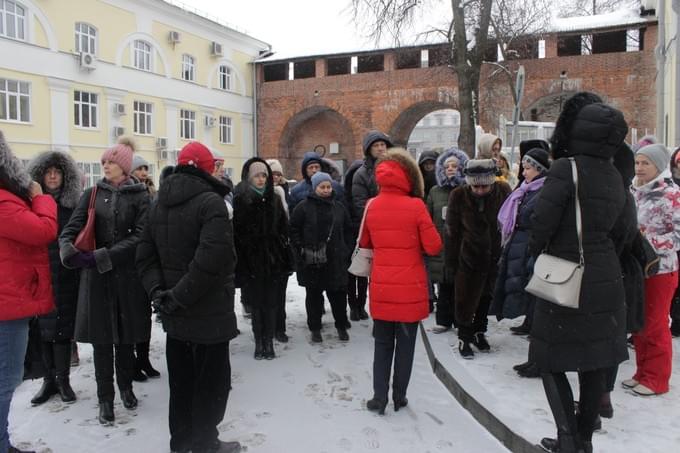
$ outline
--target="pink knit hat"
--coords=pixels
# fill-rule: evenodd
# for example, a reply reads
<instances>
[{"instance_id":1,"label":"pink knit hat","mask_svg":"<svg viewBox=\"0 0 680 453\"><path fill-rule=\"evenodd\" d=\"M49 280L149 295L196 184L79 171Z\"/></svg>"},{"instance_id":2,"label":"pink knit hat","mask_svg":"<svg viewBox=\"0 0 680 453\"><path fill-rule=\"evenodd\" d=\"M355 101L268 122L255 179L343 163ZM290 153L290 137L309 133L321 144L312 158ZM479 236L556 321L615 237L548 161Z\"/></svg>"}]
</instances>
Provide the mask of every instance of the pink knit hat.
<instances>
[{"instance_id":1,"label":"pink knit hat","mask_svg":"<svg viewBox=\"0 0 680 453\"><path fill-rule=\"evenodd\" d=\"M128 138L121 138L118 143L104 152L101 157L102 166L107 161L116 163L122 170L125 175L130 175L132 168L132 164L134 149L135 149L134 142Z\"/></svg>"}]
</instances>

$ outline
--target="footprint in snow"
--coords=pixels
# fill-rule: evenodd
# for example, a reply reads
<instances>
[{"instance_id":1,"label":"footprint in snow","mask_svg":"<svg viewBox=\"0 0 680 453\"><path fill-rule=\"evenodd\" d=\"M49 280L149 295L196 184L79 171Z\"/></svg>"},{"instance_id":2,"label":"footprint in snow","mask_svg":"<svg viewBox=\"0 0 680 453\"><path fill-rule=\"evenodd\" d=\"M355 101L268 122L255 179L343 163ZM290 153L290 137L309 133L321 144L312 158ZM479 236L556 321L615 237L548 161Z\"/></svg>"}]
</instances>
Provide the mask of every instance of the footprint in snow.
<instances>
[{"instance_id":1,"label":"footprint in snow","mask_svg":"<svg viewBox=\"0 0 680 453\"><path fill-rule=\"evenodd\" d=\"M349 439L345 438L341 438L338 442L338 446L344 451L351 451L352 449L352 443Z\"/></svg>"},{"instance_id":2,"label":"footprint in snow","mask_svg":"<svg viewBox=\"0 0 680 453\"><path fill-rule=\"evenodd\" d=\"M380 448L380 443L378 437L378 432L374 428L370 427L366 427L362 429L362 433L365 437L364 442L365 447L369 449L374 450Z\"/></svg>"}]
</instances>

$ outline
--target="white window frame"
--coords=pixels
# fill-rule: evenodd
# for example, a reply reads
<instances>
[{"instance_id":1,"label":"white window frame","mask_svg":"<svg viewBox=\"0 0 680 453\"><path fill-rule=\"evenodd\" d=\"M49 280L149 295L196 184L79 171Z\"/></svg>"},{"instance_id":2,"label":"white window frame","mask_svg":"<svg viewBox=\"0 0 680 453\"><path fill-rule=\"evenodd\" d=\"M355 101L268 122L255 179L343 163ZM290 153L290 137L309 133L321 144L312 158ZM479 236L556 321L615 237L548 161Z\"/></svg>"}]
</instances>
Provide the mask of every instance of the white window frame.
<instances>
[{"instance_id":1,"label":"white window frame","mask_svg":"<svg viewBox=\"0 0 680 453\"><path fill-rule=\"evenodd\" d=\"M0 121L26 124L31 122L31 86L30 82L10 79L0 78ZM12 105L14 108L15 117L10 116ZM14 84L16 89L10 90L10 86Z\"/></svg>"},{"instance_id":2,"label":"white window frame","mask_svg":"<svg viewBox=\"0 0 680 453\"><path fill-rule=\"evenodd\" d=\"M149 42L139 39L133 41L132 48L132 60L133 66L137 69L149 72L153 72L153 46Z\"/></svg>"},{"instance_id":3,"label":"white window frame","mask_svg":"<svg viewBox=\"0 0 680 453\"><path fill-rule=\"evenodd\" d=\"M102 166L100 162L77 162L78 167L86 178L85 188L93 187L103 176L103 170Z\"/></svg>"},{"instance_id":4,"label":"white window frame","mask_svg":"<svg viewBox=\"0 0 680 453\"><path fill-rule=\"evenodd\" d=\"M75 25L75 49L77 53L84 53L97 54L97 29L93 26L84 22L77 22ZM83 40L87 43L85 49L83 45Z\"/></svg>"},{"instance_id":5,"label":"white window frame","mask_svg":"<svg viewBox=\"0 0 680 453\"><path fill-rule=\"evenodd\" d=\"M153 135L153 104L148 102L140 101L133 101L133 130L136 135Z\"/></svg>"},{"instance_id":6,"label":"white window frame","mask_svg":"<svg viewBox=\"0 0 680 453\"><path fill-rule=\"evenodd\" d=\"M219 139L220 143L225 144L233 144L233 122L231 117L225 116L219 116Z\"/></svg>"},{"instance_id":7,"label":"white window frame","mask_svg":"<svg viewBox=\"0 0 680 453\"><path fill-rule=\"evenodd\" d=\"M180 109L180 138L187 140L196 140L196 112L191 110L185 109Z\"/></svg>"},{"instance_id":8,"label":"white window frame","mask_svg":"<svg viewBox=\"0 0 680 453\"><path fill-rule=\"evenodd\" d=\"M98 115L99 111L98 107L99 95L96 93L78 90L74 90L74 126L83 129L99 129L99 120ZM88 109L89 117L89 124L85 125L83 121L84 117L83 113L84 109ZM87 95L87 100L83 100L83 95Z\"/></svg>"},{"instance_id":9,"label":"white window frame","mask_svg":"<svg viewBox=\"0 0 680 453\"><path fill-rule=\"evenodd\" d=\"M188 54L182 54L182 72L181 76L183 80L188 81L194 82L196 78L196 66L194 57Z\"/></svg>"},{"instance_id":10,"label":"white window frame","mask_svg":"<svg viewBox=\"0 0 680 453\"><path fill-rule=\"evenodd\" d=\"M219 83L220 89L227 91L233 91L234 80L233 71L229 66L225 65L221 65L218 72L219 76Z\"/></svg>"},{"instance_id":11,"label":"white window frame","mask_svg":"<svg viewBox=\"0 0 680 453\"><path fill-rule=\"evenodd\" d=\"M0 0L0 35L9 38L24 41L26 40L27 32L27 8L20 3L13 0ZM13 33L8 33L8 24L12 23ZM7 11L11 7L13 11Z\"/></svg>"}]
</instances>

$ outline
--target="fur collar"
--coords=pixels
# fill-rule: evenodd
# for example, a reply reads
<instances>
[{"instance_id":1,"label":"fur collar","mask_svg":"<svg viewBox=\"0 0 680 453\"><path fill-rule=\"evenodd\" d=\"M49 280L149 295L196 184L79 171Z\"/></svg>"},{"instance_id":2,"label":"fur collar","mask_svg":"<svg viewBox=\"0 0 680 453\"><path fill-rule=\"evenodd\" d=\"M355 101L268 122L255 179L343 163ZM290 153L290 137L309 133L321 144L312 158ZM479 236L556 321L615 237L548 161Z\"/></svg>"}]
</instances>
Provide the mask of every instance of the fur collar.
<instances>
[{"instance_id":1,"label":"fur collar","mask_svg":"<svg viewBox=\"0 0 680 453\"><path fill-rule=\"evenodd\" d=\"M31 181L31 177L24 167L20 159L13 154L6 141L1 130L0 132L0 189L4 189L26 201L30 201L29 192L29 188Z\"/></svg>"},{"instance_id":2,"label":"fur collar","mask_svg":"<svg viewBox=\"0 0 680 453\"><path fill-rule=\"evenodd\" d=\"M390 148L382 158L378 159L376 166L383 162L390 161L394 161L404 168L411 184L411 191L409 195L418 198L424 198L424 183L422 175L416 162L408 152L401 148Z\"/></svg>"},{"instance_id":3,"label":"fur collar","mask_svg":"<svg viewBox=\"0 0 680 453\"><path fill-rule=\"evenodd\" d=\"M75 160L66 153L58 151L48 151L40 154L30 161L28 167L28 171L33 179L41 185L45 191L43 180L47 170L51 167L55 167L62 171L63 181L59 203L63 206L71 209L75 208L80 198L82 192L81 173L77 167Z\"/></svg>"}]
</instances>

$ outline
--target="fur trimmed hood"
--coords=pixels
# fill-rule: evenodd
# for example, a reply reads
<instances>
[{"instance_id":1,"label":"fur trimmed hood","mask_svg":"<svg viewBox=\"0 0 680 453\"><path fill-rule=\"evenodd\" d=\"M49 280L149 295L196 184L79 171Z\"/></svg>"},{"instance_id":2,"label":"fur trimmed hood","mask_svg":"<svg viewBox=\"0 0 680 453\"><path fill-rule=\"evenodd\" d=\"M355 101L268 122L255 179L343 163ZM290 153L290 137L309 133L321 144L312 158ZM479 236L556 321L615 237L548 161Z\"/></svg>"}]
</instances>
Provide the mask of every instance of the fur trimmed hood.
<instances>
[{"instance_id":1,"label":"fur trimmed hood","mask_svg":"<svg viewBox=\"0 0 680 453\"><path fill-rule=\"evenodd\" d=\"M29 188L31 181L31 177L24 167L20 159L15 156L9 147L5 139L4 134L0 130L0 189L4 189L17 196L27 201L30 201L29 192Z\"/></svg>"},{"instance_id":2,"label":"fur trimmed hood","mask_svg":"<svg viewBox=\"0 0 680 453\"><path fill-rule=\"evenodd\" d=\"M422 175L416 161L408 152L401 148L391 148L376 162L376 181L380 187L392 187L405 190L411 197L424 198L424 183ZM402 180L401 176L395 172L381 167L390 162L398 164L407 180Z\"/></svg>"},{"instance_id":3,"label":"fur trimmed hood","mask_svg":"<svg viewBox=\"0 0 680 453\"><path fill-rule=\"evenodd\" d=\"M39 183L45 192L46 192L43 180L48 169L52 167L58 168L62 172L63 180L60 198L58 202L64 207L72 209L76 207L82 193L81 174L74 159L69 155L60 151L48 151L40 154L31 160L27 168L28 172L35 181Z\"/></svg>"},{"instance_id":4,"label":"fur trimmed hood","mask_svg":"<svg viewBox=\"0 0 680 453\"><path fill-rule=\"evenodd\" d=\"M459 149L454 147L452 147L445 151L437 158L435 171L438 186L442 187L446 186L455 187L464 184L465 182L463 171L465 164L469 159L466 153ZM457 158L459 162L457 173L452 180L446 177L444 165L445 161L453 156Z\"/></svg>"}]
</instances>

